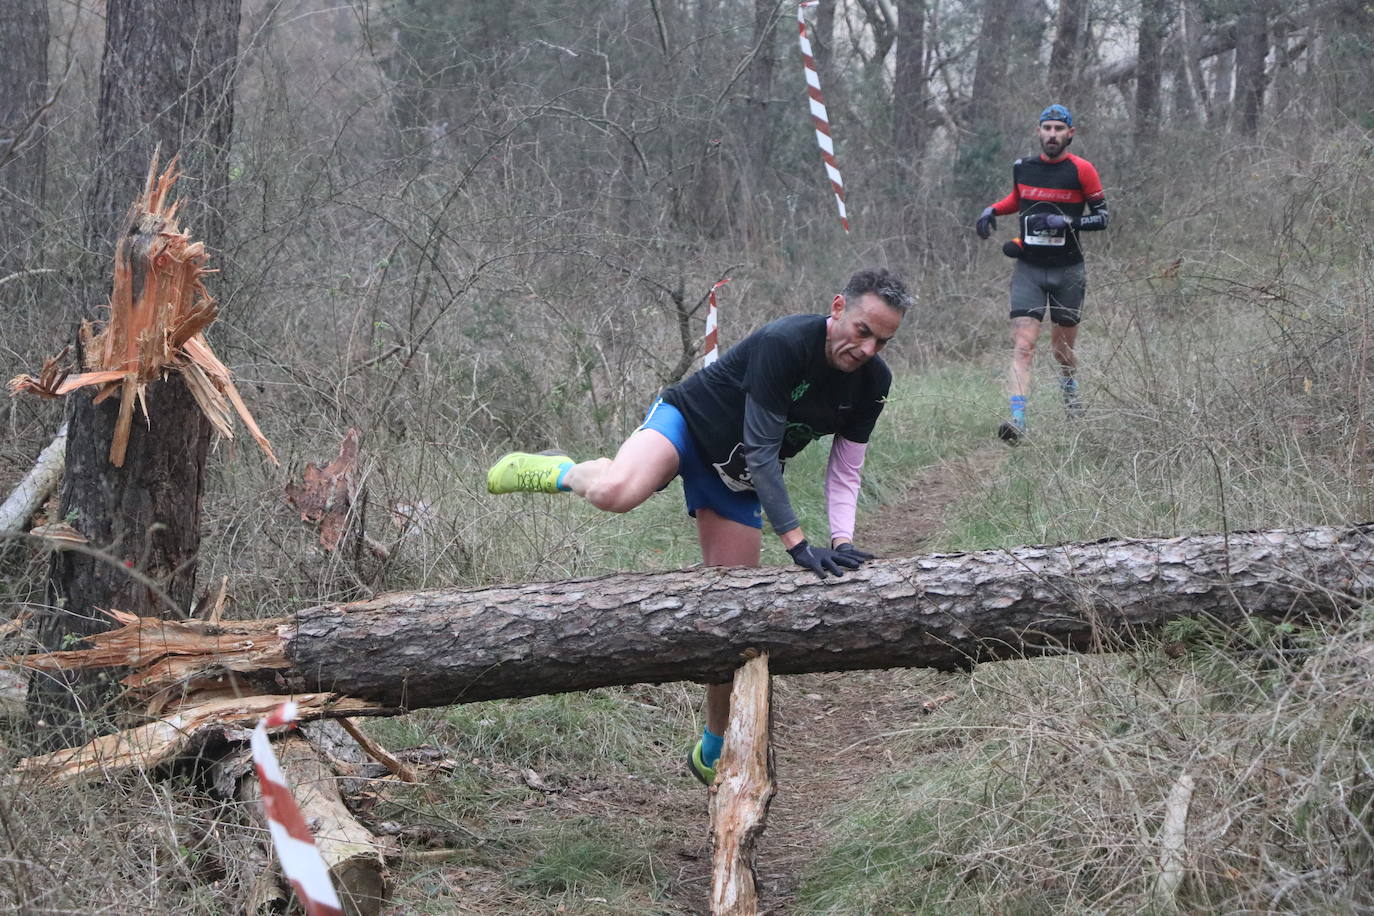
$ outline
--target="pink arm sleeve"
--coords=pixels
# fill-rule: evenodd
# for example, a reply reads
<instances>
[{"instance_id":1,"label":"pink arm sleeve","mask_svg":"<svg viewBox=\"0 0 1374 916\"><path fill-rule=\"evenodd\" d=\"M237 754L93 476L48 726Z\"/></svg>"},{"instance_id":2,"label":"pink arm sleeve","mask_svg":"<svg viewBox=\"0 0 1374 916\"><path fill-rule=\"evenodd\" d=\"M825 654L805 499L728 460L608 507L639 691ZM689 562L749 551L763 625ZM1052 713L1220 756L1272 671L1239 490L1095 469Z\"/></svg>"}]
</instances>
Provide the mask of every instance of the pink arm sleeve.
<instances>
[{"instance_id":1,"label":"pink arm sleeve","mask_svg":"<svg viewBox=\"0 0 1374 916\"><path fill-rule=\"evenodd\" d=\"M864 462L867 444L849 441L836 434L833 441L828 462L824 486L832 544L835 539L852 539L854 530L857 500L861 478L860 472Z\"/></svg>"}]
</instances>

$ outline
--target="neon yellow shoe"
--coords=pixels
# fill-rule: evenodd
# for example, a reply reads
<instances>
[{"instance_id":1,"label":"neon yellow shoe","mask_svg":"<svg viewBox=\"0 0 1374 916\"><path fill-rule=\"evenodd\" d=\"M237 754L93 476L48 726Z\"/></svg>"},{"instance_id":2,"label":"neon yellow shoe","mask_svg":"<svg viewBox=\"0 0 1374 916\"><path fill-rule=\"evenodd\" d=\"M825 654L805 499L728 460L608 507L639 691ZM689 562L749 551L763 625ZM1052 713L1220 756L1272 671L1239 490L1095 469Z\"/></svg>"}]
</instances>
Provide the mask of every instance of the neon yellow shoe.
<instances>
[{"instance_id":1,"label":"neon yellow shoe","mask_svg":"<svg viewBox=\"0 0 1374 916\"><path fill-rule=\"evenodd\" d=\"M709 788L714 783L716 775L715 767L708 766L703 762L701 754L702 750L702 743L699 738L688 756L687 765L689 773Z\"/></svg>"},{"instance_id":2,"label":"neon yellow shoe","mask_svg":"<svg viewBox=\"0 0 1374 916\"><path fill-rule=\"evenodd\" d=\"M560 492L557 484L564 467L573 463L568 456L557 454L533 454L513 451L503 456L489 470L487 476L488 491L493 494L502 494L516 492L534 492L553 493Z\"/></svg>"}]
</instances>

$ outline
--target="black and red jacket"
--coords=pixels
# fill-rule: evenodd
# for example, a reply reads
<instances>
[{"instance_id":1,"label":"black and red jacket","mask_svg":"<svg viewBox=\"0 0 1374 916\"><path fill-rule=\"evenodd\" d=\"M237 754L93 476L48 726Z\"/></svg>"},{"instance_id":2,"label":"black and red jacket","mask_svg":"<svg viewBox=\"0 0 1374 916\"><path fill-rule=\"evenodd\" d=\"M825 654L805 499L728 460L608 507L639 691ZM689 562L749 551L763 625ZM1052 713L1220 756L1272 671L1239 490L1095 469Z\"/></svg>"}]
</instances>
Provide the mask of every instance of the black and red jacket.
<instances>
[{"instance_id":1,"label":"black and red jacket","mask_svg":"<svg viewBox=\"0 0 1374 916\"><path fill-rule=\"evenodd\" d=\"M1108 210L1100 178L1094 166L1085 159L1072 154L1067 154L1055 161L1048 161L1042 156L1017 159L1013 166L1013 191L991 206L996 215L1019 213L1019 232L1023 245L1023 260L1039 266L1064 266L1081 263L1083 258L1077 235L1079 231L1096 231L1108 228ZM1035 213L1059 213L1070 218L1069 229L1027 231L1026 218Z\"/></svg>"}]
</instances>

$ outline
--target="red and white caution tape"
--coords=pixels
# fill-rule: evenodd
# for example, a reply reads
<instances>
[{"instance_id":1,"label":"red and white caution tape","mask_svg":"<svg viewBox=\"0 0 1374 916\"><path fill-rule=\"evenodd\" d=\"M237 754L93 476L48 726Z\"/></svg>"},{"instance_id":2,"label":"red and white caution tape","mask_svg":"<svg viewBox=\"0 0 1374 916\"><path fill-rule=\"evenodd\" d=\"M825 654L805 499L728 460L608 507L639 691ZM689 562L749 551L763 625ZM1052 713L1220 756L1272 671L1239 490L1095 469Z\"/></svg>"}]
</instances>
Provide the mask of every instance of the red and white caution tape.
<instances>
[{"instance_id":1,"label":"red and white caution tape","mask_svg":"<svg viewBox=\"0 0 1374 916\"><path fill-rule=\"evenodd\" d=\"M705 348L703 366L708 366L715 362L718 357L718 335L716 290L730 281L728 277L714 283L708 295L708 310L706 319Z\"/></svg>"},{"instance_id":2,"label":"red and white caution tape","mask_svg":"<svg viewBox=\"0 0 1374 916\"><path fill-rule=\"evenodd\" d=\"M841 223L845 232L849 233L843 182L834 154L834 148L816 65L807 33L804 9L817 4L820 0L806 0L798 5L798 16L801 54L803 58L811 116L827 174L831 182Z\"/></svg>"},{"instance_id":3,"label":"red and white caution tape","mask_svg":"<svg viewBox=\"0 0 1374 916\"><path fill-rule=\"evenodd\" d=\"M327 868L316 846L303 814L292 795L272 749L267 729L295 721L297 714L297 704L288 701L258 723L251 740L252 754L261 789L261 795L272 839L283 871L309 916L343 916L344 911L332 885Z\"/></svg>"}]
</instances>

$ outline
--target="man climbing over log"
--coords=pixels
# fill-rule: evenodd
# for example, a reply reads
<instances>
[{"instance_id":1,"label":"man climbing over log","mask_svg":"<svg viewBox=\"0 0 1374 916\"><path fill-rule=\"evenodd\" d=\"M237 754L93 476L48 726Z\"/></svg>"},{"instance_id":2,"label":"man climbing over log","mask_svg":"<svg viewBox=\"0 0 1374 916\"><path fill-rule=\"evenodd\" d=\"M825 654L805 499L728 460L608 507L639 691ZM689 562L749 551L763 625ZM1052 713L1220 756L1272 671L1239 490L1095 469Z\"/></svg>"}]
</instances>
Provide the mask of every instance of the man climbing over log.
<instances>
[{"instance_id":1,"label":"man climbing over log","mask_svg":"<svg viewBox=\"0 0 1374 916\"><path fill-rule=\"evenodd\" d=\"M573 491L604 511L629 512L681 475L688 514L696 518L703 560L707 566L759 566L763 514L796 564L823 578L857 568L873 555L856 547L852 540L857 499L866 447L890 387L891 372L878 354L895 334L913 300L900 278L884 268L858 270L831 303L828 315L794 315L766 324L727 351L719 360L665 391L612 459L603 457L578 463L563 454L505 454L487 473L490 493ZM812 545L803 533L782 479L783 464L815 439L834 434L825 480L830 546ZM688 756L689 772L710 786L729 717L730 684L707 687L705 729Z\"/></svg>"}]
</instances>

